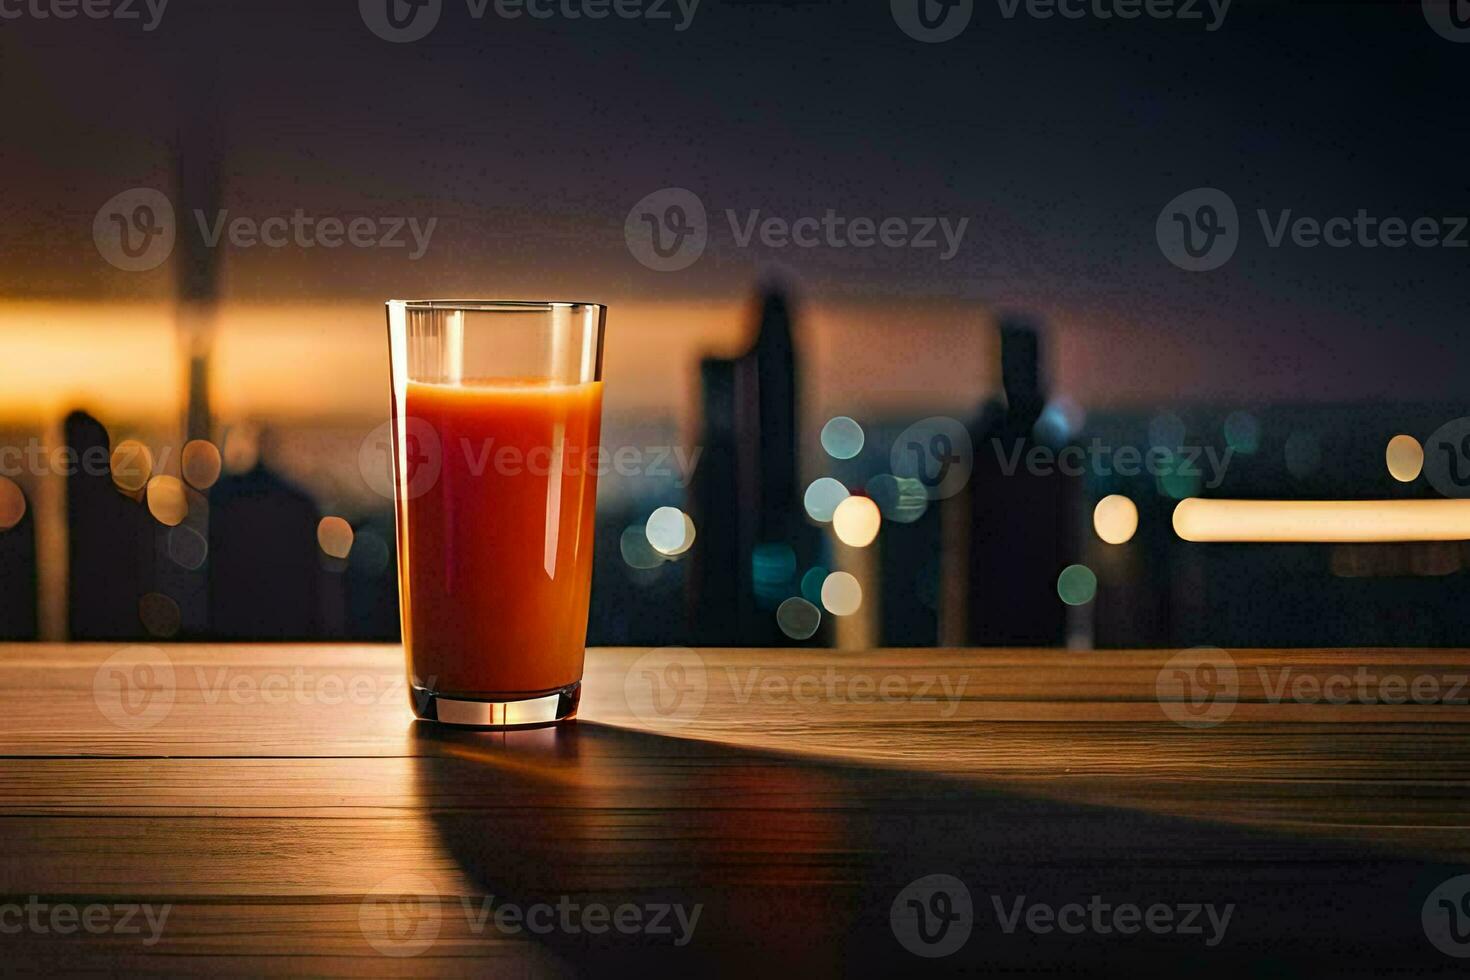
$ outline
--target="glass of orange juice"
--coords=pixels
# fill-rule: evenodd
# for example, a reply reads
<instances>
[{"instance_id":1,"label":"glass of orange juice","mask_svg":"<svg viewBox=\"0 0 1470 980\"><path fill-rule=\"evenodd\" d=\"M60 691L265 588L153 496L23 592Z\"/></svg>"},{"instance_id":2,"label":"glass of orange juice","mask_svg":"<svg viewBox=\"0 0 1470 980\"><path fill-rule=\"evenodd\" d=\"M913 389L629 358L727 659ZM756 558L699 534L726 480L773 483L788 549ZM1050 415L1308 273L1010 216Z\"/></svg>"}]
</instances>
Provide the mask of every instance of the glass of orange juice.
<instances>
[{"instance_id":1,"label":"glass of orange juice","mask_svg":"<svg viewBox=\"0 0 1470 980\"><path fill-rule=\"evenodd\" d=\"M592 303L479 300L394 301L387 302L391 379L392 446L399 563L400 608L412 707L417 718L455 725L501 728L554 723L574 716L579 700L588 620L602 396L601 369L606 307Z\"/></svg>"}]
</instances>

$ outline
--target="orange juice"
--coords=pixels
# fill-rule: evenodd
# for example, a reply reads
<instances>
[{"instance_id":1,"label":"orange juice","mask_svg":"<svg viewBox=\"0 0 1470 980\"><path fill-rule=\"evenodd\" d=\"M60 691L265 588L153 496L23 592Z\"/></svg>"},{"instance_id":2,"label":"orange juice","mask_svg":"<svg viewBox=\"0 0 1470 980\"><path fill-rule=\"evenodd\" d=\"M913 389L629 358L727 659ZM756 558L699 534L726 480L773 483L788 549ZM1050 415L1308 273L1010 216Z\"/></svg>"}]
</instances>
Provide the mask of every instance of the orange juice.
<instances>
[{"instance_id":1,"label":"orange juice","mask_svg":"<svg viewBox=\"0 0 1470 980\"><path fill-rule=\"evenodd\" d=\"M406 468L399 481L399 567L404 640L412 684L441 694L485 701L545 695L581 679L588 616L602 391L600 382L560 384L541 379L492 379L451 385L408 381L402 409L408 436Z\"/></svg>"}]
</instances>

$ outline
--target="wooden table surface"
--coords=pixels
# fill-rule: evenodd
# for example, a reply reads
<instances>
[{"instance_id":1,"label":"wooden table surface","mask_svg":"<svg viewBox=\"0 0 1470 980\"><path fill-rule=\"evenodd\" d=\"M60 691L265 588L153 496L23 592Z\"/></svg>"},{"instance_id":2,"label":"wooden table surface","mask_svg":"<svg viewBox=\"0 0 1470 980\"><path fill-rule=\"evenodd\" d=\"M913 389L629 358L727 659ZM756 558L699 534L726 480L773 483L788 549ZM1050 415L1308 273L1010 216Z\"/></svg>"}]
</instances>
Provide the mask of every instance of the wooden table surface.
<instances>
[{"instance_id":1,"label":"wooden table surface","mask_svg":"<svg viewBox=\"0 0 1470 980\"><path fill-rule=\"evenodd\" d=\"M580 721L554 729L491 734L419 726L408 713L399 647L275 645L192 646L0 645L0 828L0 952L7 969L230 974L566 975L622 972L831 974L1132 972L1209 975L1453 975L1470 966L1435 945L1470 955L1470 902L1456 876L1470 872L1470 654L1465 651L1234 651L1181 662L1174 653L997 650L590 650ZM969 939L943 958L912 953L913 912L902 916L912 881L952 875L970 895ZM1068 932L1046 916L1088 906L1164 908L1178 927L1134 928L1107 911ZM1231 911L1223 930L1194 908ZM954 908L919 898L933 914Z\"/></svg>"}]
</instances>

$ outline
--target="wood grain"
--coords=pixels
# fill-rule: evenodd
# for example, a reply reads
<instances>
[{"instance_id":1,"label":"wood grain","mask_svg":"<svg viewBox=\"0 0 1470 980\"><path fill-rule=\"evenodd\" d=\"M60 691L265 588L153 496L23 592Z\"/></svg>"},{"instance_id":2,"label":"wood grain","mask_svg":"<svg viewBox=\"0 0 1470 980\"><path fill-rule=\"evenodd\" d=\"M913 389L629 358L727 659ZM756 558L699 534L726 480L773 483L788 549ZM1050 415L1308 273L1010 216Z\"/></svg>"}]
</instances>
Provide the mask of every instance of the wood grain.
<instances>
[{"instance_id":1,"label":"wood grain","mask_svg":"<svg viewBox=\"0 0 1470 980\"><path fill-rule=\"evenodd\" d=\"M397 647L179 645L140 651L100 645L0 646L0 834L0 903L170 905L158 942L113 933L63 936L28 928L0 936L11 964L32 969L335 975L461 973L525 976L617 970L747 972L776 962L820 975L960 968L997 972L1107 968L1230 973L1292 970L1453 972L1460 965L1428 944L1419 916L1429 890L1470 866L1470 689L1470 653L1444 650L1229 651L1234 687L1206 728L1172 721L1167 678L1176 651L1086 652L999 650L590 650L581 721L558 729L496 734L445 731L411 721ZM1207 950L1181 936L1062 936L986 931L945 961L925 961L901 949L888 926L889 905L908 881L938 871L963 879L976 897L978 931L992 896L1028 895L1058 904L1095 893L1142 902L1236 902L1239 911L1226 941ZM491 905L701 906L692 940L567 930L534 936L475 918ZM119 714L118 664L152 693ZM402 943L431 924L432 941ZM159 670L137 675L139 656Z\"/></svg>"}]
</instances>

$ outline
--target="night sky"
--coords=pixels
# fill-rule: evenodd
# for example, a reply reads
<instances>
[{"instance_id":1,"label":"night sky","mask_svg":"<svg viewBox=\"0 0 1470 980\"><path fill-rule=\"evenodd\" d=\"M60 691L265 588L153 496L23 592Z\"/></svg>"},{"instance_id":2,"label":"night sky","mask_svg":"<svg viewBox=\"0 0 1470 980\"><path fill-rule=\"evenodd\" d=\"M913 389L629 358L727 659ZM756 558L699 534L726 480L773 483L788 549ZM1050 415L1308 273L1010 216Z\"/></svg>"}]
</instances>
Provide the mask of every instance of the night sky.
<instances>
[{"instance_id":1,"label":"night sky","mask_svg":"<svg viewBox=\"0 0 1470 980\"><path fill-rule=\"evenodd\" d=\"M437 216L434 241L420 261L385 249L230 249L225 257L224 298L239 303L361 302L376 326L377 302L391 295L491 294L674 304L733 301L770 273L784 274L813 306L926 309L966 330L976 309L1032 311L1056 328L1057 378L1103 398L1386 399L1457 398L1470 358L1461 343L1468 248L1269 247L1257 215L1438 217L1470 215L1469 124L1462 103L1470 50L1433 32L1419 4L1233 4L1215 32L1202 21L1005 18L996 0L977 2L969 26L952 41L922 44L900 30L887 3L701 2L685 31L675 3L667 20L472 19L463 0L446 0L437 26L419 42L390 44L369 31L356 3L171 1L154 31L140 21L0 19L0 118L5 128L0 264L5 299L105 302L168 297L169 269L127 274L100 260L91 235L94 214L111 195L138 185L172 191L173 146L179 129L215 128L224 146L225 204L235 215ZM933 249L738 246L725 210L794 219L805 215L969 219L957 254L944 262ZM1167 201L1197 186L1223 189L1240 209L1240 246L1223 268L1191 274L1170 264L1155 239L1155 221ZM634 261L622 235L635 201L666 186L691 189L709 210L709 248L680 272L656 272ZM880 341L866 355L892 365L894 387L925 387Z\"/></svg>"}]
</instances>

